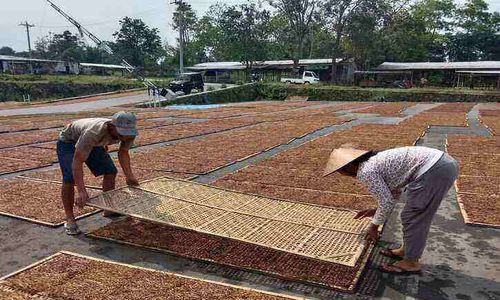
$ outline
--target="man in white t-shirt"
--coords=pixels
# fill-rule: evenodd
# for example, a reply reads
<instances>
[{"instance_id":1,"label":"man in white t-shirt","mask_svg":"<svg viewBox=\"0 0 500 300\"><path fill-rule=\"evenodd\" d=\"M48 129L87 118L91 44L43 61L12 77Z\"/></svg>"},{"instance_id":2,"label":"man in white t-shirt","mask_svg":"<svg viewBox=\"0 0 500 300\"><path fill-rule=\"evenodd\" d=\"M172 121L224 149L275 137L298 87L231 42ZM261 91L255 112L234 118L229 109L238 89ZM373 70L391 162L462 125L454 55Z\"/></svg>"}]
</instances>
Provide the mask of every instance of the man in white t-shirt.
<instances>
[{"instance_id":1,"label":"man in white t-shirt","mask_svg":"<svg viewBox=\"0 0 500 300\"><path fill-rule=\"evenodd\" d=\"M133 175L130 163L129 151L137 135L136 118L134 114L125 112L117 112L111 119L103 118L90 118L77 120L66 126L60 134L57 144L57 151L59 162L63 177L63 183L61 195L66 215L65 232L70 235L75 235L81 233L75 221L73 210L75 204L82 209L89 197L85 187L83 172L83 164L85 163L96 177L103 176L103 191L115 189L115 181L117 169L107 151L107 145L120 143L118 158L128 185L138 185L138 181ZM76 184L78 195L75 202L74 187ZM104 212L105 217L111 213Z\"/></svg>"}]
</instances>

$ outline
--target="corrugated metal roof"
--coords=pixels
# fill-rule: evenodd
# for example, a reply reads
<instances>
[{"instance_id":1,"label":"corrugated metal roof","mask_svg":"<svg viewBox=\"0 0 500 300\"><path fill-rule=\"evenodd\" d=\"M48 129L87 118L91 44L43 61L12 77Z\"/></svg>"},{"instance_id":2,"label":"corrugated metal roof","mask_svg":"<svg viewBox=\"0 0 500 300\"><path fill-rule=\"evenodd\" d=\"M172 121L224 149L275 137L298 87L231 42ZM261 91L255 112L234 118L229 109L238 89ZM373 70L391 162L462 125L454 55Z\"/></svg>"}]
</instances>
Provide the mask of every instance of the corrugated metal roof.
<instances>
[{"instance_id":1,"label":"corrugated metal roof","mask_svg":"<svg viewBox=\"0 0 500 300\"><path fill-rule=\"evenodd\" d=\"M244 63L240 62L208 62L206 63L202 63L186 68L192 70L210 70L214 69L223 70L241 70L246 68ZM270 61L255 62L254 65L257 68L263 68L275 66L293 66L293 60L274 60ZM309 65L328 64L332 64L332 59L303 59L299 60L299 65ZM336 63L342 61L342 59L336 59Z\"/></svg>"},{"instance_id":2,"label":"corrugated metal roof","mask_svg":"<svg viewBox=\"0 0 500 300\"><path fill-rule=\"evenodd\" d=\"M500 61L476 61L472 62L418 62L414 63L410 62L385 62L378 66L376 70L421 70L458 69L465 69L463 70L472 69L500 69Z\"/></svg>"},{"instance_id":3,"label":"corrugated metal roof","mask_svg":"<svg viewBox=\"0 0 500 300\"><path fill-rule=\"evenodd\" d=\"M63 61L54 60L40 59L29 58L13 56L4 55L0 55L0 60L6 61L10 61L15 62L15 61L22 62L30 62L28 61L37 62L45 62L62 63Z\"/></svg>"},{"instance_id":4,"label":"corrugated metal roof","mask_svg":"<svg viewBox=\"0 0 500 300\"><path fill-rule=\"evenodd\" d=\"M85 67L95 67L102 68L119 69L126 69L126 67L121 65L107 64L88 63L87 63L80 63L80 66Z\"/></svg>"}]
</instances>

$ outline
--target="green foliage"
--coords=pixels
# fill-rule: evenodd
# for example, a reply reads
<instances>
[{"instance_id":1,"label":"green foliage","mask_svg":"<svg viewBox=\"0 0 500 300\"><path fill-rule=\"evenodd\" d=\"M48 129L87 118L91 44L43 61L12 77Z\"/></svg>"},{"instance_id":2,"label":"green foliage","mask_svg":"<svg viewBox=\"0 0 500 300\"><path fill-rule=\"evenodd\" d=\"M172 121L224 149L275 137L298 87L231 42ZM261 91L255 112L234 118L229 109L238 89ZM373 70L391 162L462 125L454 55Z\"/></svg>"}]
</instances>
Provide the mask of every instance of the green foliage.
<instances>
[{"instance_id":1,"label":"green foliage","mask_svg":"<svg viewBox=\"0 0 500 300\"><path fill-rule=\"evenodd\" d=\"M314 86L300 86L280 84L268 84L260 83L258 87L259 93L262 98L268 100L284 100L288 96L296 95L301 96L308 96L310 100L327 101L404 101L425 102L497 102L500 96L499 92L492 92L468 90L444 89L398 89L376 88L364 88L328 85Z\"/></svg>"},{"instance_id":2,"label":"green foliage","mask_svg":"<svg viewBox=\"0 0 500 300\"><path fill-rule=\"evenodd\" d=\"M68 81L62 82L40 82L18 81L0 81L0 101L21 101L24 94L30 94L32 100L43 100L64 98L85 95L123 90L142 87L141 83L137 81L119 82L103 82L81 83L76 83Z\"/></svg>"},{"instance_id":3,"label":"green foliage","mask_svg":"<svg viewBox=\"0 0 500 300\"><path fill-rule=\"evenodd\" d=\"M105 76L77 75L14 75L0 74L0 101L14 100L18 101L22 100L23 93L27 93L31 94L33 100L41 100L65 98L70 97L123 90L144 87L141 82L133 78ZM160 87L166 87L173 78L147 78Z\"/></svg>"},{"instance_id":4,"label":"green foliage","mask_svg":"<svg viewBox=\"0 0 500 300\"><path fill-rule=\"evenodd\" d=\"M444 89L403 89L363 88L339 86L328 85L314 86L293 86L275 83L270 84L266 83L251 83L225 89L221 89L192 95L182 96L173 101L163 103L163 105L191 104L226 103L248 101L253 101L261 99L266 100L274 100L283 101L288 96L296 95L301 96L308 96L310 100L329 101L401 101L424 102L497 102L500 95L498 92L492 92L468 90ZM146 104L140 104L139 107L146 107Z\"/></svg>"},{"instance_id":5,"label":"green foliage","mask_svg":"<svg viewBox=\"0 0 500 300\"><path fill-rule=\"evenodd\" d=\"M106 76L84 75L33 75L29 74L19 75L14 75L0 74L0 81L7 81L30 82L38 82L55 83L59 83L72 82L80 84L102 83L109 83L128 84L133 83L138 81L132 78L122 77Z\"/></svg>"},{"instance_id":6,"label":"green foliage","mask_svg":"<svg viewBox=\"0 0 500 300\"><path fill-rule=\"evenodd\" d=\"M119 21L121 26L119 31L115 32L113 35L116 39L116 41L112 46L115 53L120 57L124 58L128 62L134 66L143 68L148 67L154 68L158 64L156 63L162 54L161 41L158 29L154 28L149 28L142 20L126 17Z\"/></svg>"},{"instance_id":7,"label":"green foliage","mask_svg":"<svg viewBox=\"0 0 500 300\"><path fill-rule=\"evenodd\" d=\"M470 0L457 10L457 25L459 30L453 34L448 34L449 44L449 55L452 60L459 61L486 60L500 60L500 37L497 32L500 32L500 16L499 12L490 13L488 10L488 4L482 0Z\"/></svg>"},{"instance_id":8,"label":"green foliage","mask_svg":"<svg viewBox=\"0 0 500 300\"><path fill-rule=\"evenodd\" d=\"M265 50L265 42L267 33L266 29L266 25L270 17L270 13L265 10L259 10L255 4L243 4L238 6L229 6L223 11L219 19L220 33L219 39L226 45L226 49L231 52L233 57L237 58L237 60L243 62L249 71L255 62L267 59L267 54Z\"/></svg>"},{"instance_id":9,"label":"green foliage","mask_svg":"<svg viewBox=\"0 0 500 300\"><path fill-rule=\"evenodd\" d=\"M35 56L42 57L48 59L74 61L79 62L83 60L85 56L85 46L78 36L73 34L68 30L66 30L59 34L51 34L38 40L35 44Z\"/></svg>"},{"instance_id":10,"label":"green foliage","mask_svg":"<svg viewBox=\"0 0 500 300\"><path fill-rule=\"evenodd\" d=\"M237 5L231 5L223 1L210 7L205 15L198 16L189 4L178 5L173 17L173 29L183 28L184 60L187 66L210 61L241 61L249 67L261 60L297 59L314 58L353 58L361 69L370 69L385 61L446 61L500 60L500 12L491 12L485 0L413 0L268 0ZM157 29L148 27L142 20L126 17L120 21L120 30L114 34L115 42L108 42L117 55L112 57L98 48L85 45L79 37L69 31L48 35L37 41L34 53L35 57L51 59L106 63L119 63L121 57L151 74L174 74L178 71L179 59L179 44L163 45ZM28 56L26 52L14 52L10 47L2 47L0 54Z\"/></svg>"},{"instance_id":11,"label":"green foliage","mask_svg":"<svg viewBox=\"0 0 500 300\"><path fill-rule=\"evenodd\" d=\"M319 1L307 0L268 0L269 4L276 10L281 17L283 21L286 21L286 26L284 29L288 31L286 39L291 42L289 49L291 49L291 57L294 61L295 67L298 67L298 60L304 58L304 54L308 38L311 34L312 26L314 22L314 17L317 10Z\"/></svg>"},{"instance_id":12,"label":"green foliage","mask_svg":"<svg viewBox=\"0 0 500 300\"><path fill-rule=\"evenodd\" d=\"M15 51L10 47L5 46L0 48L0 55L15 55Z\"/></svg>"},{"instance_id":13,"label":"green foliage","mask_svg":"<svg viewBox=\"0 0 500 300\"><path fill-rule=\"evenodd\" d=\"M435 86L440 85L443 83L444 75L442 72L436 72L429 75L428 80L431 85Z\"/></svg>"},{"instance_id":14,"label":"green foliage","mask_svg":"<svg viewBox=\"0 0 500 300\"><path fill-rule=\"evenodd\" d=\"M169 101L168 103L162 103L165 105L190 104L195 104L230 103L235 102L254 101L258 99L260 95L259 92L258 84L253 83L225 89L221 89L190 95L182 96L173 101ZM140 104L139 107L148 107L144 104Z\"/></svg>"}]
</instances>

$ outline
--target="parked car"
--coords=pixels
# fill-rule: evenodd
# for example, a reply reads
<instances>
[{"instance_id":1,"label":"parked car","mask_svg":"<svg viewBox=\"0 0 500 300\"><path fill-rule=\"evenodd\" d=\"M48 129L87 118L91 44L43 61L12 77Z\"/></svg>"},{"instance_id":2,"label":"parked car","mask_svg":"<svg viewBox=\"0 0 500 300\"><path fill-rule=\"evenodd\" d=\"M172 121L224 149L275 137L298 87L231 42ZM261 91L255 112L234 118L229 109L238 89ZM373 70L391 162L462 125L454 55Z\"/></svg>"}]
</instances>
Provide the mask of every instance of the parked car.
<instances>
[{"instance_id":1,"label":"parked car","mask_svg":"<svg viewBox=\"0 0 500 300\"><path fill-rule=\"evenodd\" d=\"M289 84L293 83L298 84L318 84L320 81L318 75L311 71L305 71L302 73L302 77L296 78L281 78L281 82L283 82Z\"/></svg>"},{"instance_id":2,"label":"parked car","mask_svg":"<svg viewBox=\"0 0 500 300\"><path fill-rule=\"evenodd\" d=\"M169 84L169 89L175 92L182 91L185 95L190 94L193 89L195 89L201 92L204 90L204 85L203 78L201 73L195 72L185 73L181 74L174 80Z\"/></svg>"}]
</instances>

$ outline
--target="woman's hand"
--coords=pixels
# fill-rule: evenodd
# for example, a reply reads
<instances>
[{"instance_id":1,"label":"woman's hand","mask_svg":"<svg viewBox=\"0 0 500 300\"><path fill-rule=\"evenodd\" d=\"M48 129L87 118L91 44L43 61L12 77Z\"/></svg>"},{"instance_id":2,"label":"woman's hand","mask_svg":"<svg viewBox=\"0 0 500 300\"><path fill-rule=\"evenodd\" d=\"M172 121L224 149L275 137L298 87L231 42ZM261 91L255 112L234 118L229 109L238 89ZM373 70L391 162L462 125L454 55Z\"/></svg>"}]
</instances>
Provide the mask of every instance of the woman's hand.
<instances>
[{"instance_id":1,"label":"woman's hand","mask_svg":"<svg viewBox=\"0 0 500 300\"><path fill-rule=\"evenodd\" d=\"M127 178L126 180L126 184L129 186L138 186L140 185L138 180L134 177L130 177L132 178Z\"/></svg>"},{"instance_id":2,"label":"woman's hand","mask_svg":"<svg viewBox=\"0 0 500 300\"><path fill-rule=\"evenodd\" d=\"M368 228L366 237L365 237L368 242L371 242L376 243L379 239L379 225L374 224L372 223Z\"/></svg>"},{"instance_id":3,"label":"woman's hand","mask_svg":"<svg viewBox=\"0 0 500 300\"><path fill-rule=\"evenodd\" d=\"M368 210L363 210L357 213L354 219L362 219L368 217L373 217L375 214L376 213L376 209L366 209Z\"/></svg>"}]
</instances>

